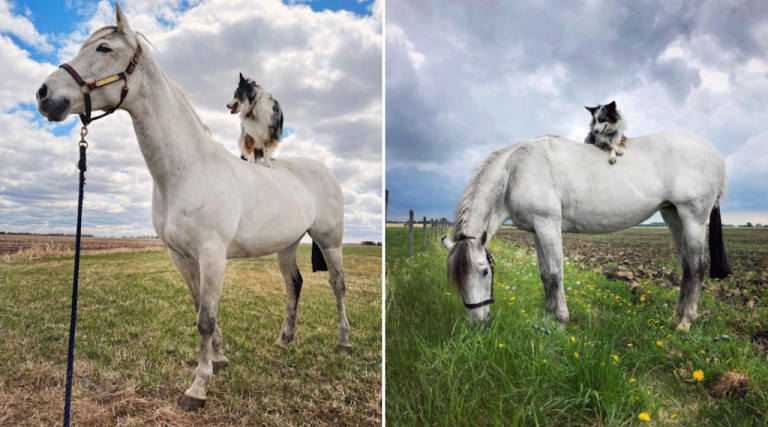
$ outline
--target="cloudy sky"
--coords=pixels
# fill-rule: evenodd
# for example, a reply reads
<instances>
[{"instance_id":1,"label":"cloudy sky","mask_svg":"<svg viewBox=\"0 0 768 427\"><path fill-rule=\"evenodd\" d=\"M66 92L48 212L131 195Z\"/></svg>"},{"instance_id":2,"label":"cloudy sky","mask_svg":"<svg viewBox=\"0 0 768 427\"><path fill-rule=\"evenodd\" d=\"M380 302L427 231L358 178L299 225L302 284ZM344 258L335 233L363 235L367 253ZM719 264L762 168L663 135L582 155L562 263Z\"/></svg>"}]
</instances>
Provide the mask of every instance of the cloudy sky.
<instances>
[{"instance_id":1,"label":"cloudy sky","mask_svg":"<svg viewBox=\"0 0 768 427\"><path fill-rule=\"evenodd\" d=\"M711 139L727 162L729 193L722 206L724 223L768 223L768 4L764 1L573 1L424 1L386 0L386 186L389 191L389 220L403 220L411 208L418 216L454 218L454 208L475 166L494 149L545 134L555 134L582 141L588 128L589 116L583 106L616 101L629 123L628 136L678 130Z\"/></svg>"},{"instance_id":2,"label":"cloudy sky","mask_svg":"<svg viewBox=\"0 0 768 427\"><path fill-rule=\"evenodd\" d=\"M284 137L275 156L305 156L323 161L334 171L345 193L345 242L381 241L382 177L382 0L321 0L281 2L277 0L121 0L121 4L133 29L142 33L152 42L154 57L167 74L188 91L189 98L216 139L235 154L240 120L226 109L237 84L239 72L254 79L280 101L285 116ZM0 0L0 122L0 231L74 233L76 206L79 120L74 115L61 124L48 123L36 112L35 91L57 65L72 58L90 32L102 26L115 24L112 2L85 0L47 1ZM151 222L151 179L139 150L129 116L123 111L89 125L88 167L83 232L104 236L155 235Z\"/></svg>"}]
</instances>

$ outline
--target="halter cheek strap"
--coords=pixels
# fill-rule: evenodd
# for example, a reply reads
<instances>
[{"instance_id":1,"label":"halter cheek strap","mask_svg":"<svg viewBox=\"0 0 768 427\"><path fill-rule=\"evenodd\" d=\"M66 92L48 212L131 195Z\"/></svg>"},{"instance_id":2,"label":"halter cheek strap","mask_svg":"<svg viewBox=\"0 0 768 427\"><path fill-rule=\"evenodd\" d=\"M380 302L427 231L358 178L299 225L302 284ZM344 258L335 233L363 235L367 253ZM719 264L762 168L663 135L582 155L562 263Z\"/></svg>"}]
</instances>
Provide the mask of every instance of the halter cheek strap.
<instances>
[{"instance_id":1,"label":"halter cheek strap","mask_svg":"<svg viewBox=\"0 0 768 427\"><path fill-rule=\"evenodd\" d=\"M115 112L121 105L127 96L129 89L127 82L128 77L134 72L140 58L142 51L141 47L137 42L137 47L134 54L125 70L119 73L88 83L85 81L73 67L66 63L60 65L60 68L64 69L77 83L80 87L84 97L85 112L79 115L83 126L87 126L90 122L104 117ZM90 96L90 91L121 80L124 82L120 97L118 104L113 107L107 109L105 113L95 117L91 118L92 108Z\"/></svg>"},{"instance_id":2,"label":"halter cheek strap","mask_svg":"<svg viewBox=\"0 0 768 427\"><path fill-rule=\"evenodd\" d=\"M487 260L489 264L491 271L491 296L489 299L476 303L467 303L462 294L462 299L464 306L468 309L474 309L483 307L494 303L494 283L495 263L493 258L491 254L486 247L484 248ZM472 239L477 239L473 236L461 236L457 241Z\"/></svg>"}]
</instances>

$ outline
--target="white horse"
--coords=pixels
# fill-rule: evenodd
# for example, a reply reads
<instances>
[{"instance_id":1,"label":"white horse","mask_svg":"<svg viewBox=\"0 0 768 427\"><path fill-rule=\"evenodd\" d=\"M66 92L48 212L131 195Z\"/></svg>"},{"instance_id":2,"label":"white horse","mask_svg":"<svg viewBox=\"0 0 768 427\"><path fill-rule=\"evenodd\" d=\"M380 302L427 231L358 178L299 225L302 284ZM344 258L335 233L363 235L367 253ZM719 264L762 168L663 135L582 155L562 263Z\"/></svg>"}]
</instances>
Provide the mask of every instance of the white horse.
<instances>
[{"instance_id":1,"label":"white horse","mask_svg":"<svg viewBox=\"0 0 768 427\"><path fill-rule=\"evenodd\" d=\"M563 262L562 233L608 233L634 226L660 211L673 236L683 271L682 283L677 307L671 319L680 330L688 330L695 319L706 262L706 221L710 217L710 245L713 277L723 277L730 272L725 256L720 225L719 202L725 191L725 168L723 159L708 141L683 135L664 133L629 139L625 159L618 165L609 165L603 158L604 153L592 146L552 136L542 137L495 151L477 168L457 206L453 241L446 236L441 240L449 251L448 276L458 286L472 322L482 323L490 318L489 306L493 301L493 261L485 246L505 221L511 219L516 227L533 233L545 295L547 312L563 324L570 319L563 287Z\"/></svg>"},{"instance_id":2,"label":"white horse","mask_svg":"<svg viewBox=\"0 0 768 427\"><path fill-rule=\"evenodd\" d=\"M278 263L285 282L287 305L282 329L276 344L285 348L294 337L297 308L302 281L296 260L296 251L303 234L308 233L314 241L313 268L330 269L330 283L336 295L338 314L338 350L351 350L344 300L345 287L342 261L343 197L339 184L330 170L318 162L302 158L274 160L273 168L261 168L242 161L212 139L183 92L159 67L130 26L120 7L116 4L116 25L99 29L88 38L77 55L68 65L76 74L62 68L50 74L37 93L39 111L51 121L61 121L71 114L91 114L85 103L91 103L94 110L104 110L119 105L130 114L141 151L153 179L152 219L156 233L165 244L172 260L188 284L197 312L197 326L200 336L199 360L193 383L178 400L180 407L190 410L205 406L207 384L214 373L229 364L222 351L222 339L217 317L227 257L257 257L277 252ZM108 84L113 80L123 81L124 90ZM83 92L77 83L98 79L91 84L82 83ZM122 77L117 73L129 62ZM89 93L89 98L86 102L82 93Z\"/></svg>"}]
</instances>

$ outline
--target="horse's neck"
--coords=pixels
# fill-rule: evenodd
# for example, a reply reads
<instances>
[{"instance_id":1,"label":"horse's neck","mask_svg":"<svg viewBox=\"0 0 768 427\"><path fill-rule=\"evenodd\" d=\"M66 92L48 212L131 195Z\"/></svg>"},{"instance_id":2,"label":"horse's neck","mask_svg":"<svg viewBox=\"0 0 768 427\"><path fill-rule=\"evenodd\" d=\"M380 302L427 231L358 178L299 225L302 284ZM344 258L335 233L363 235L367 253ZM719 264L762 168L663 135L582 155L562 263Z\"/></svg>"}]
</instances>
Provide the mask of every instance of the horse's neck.
<instances>
[{"instance_id":1,"label":"horse's neck","mask_svg":"<svg viewBox=\"0 0 768 427\"><path fill-rule=\"evenodd\" d=\"M494 236L503 223L510 218L505 204L510 171L508 165L508 157L514 147L495 152L483 163L472 178L458 205L456 215L455 236L463 235L479 237L483 232L487 232L490 237Z\"/></svg>"},{"instance_id":2,"label":"horse's neck","mask_svg":"<svg viewBox=\"0 0 768 427\"><path fill-rule=\"evenodd\" d=\"M162 190L167 190L180 180L189 175L189 170L203 161L206 156L206 152L211 150L210 138L203 129L201 123L182 93L175 89L155 63L147 62L142 69L144 76L141 87L131 90L136 90L135 99L125 108L131 116L141 151L156 186ZM178 173L185 170L188 173Z\"/></svg>"}]
</instances>

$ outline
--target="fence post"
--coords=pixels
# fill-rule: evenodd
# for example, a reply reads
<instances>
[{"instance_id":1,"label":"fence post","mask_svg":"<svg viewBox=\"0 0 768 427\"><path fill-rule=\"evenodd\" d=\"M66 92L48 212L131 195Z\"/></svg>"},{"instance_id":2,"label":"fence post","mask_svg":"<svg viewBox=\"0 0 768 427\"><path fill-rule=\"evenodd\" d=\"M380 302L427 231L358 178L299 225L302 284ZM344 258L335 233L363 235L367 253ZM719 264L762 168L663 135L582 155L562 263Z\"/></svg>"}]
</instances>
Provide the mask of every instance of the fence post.
<instances>
[{"instance_id":1,"label":"fence post","mask_svg":"<svg viewBox=\"0 0 768 427\"><path fill-rule=\"evenodd\" d=\"M389 193L388 190L385 190L385 225L386 227L386 222L388 219L388 197Z\"/></svg>"},{"instance_id":2,"label":"fence post","mask_svg":"<svg viewBox=\"0 0 768 427\"><path fill-rule=\"evenodd\" d=\"M411 257L413 254L413 232L414 214L413 210L409 210L409 219L408 226L409 230L408 245L408 257Z\"/></svg>"},{"instance_id":3,"label":"fence post","mask_svg":"<svg viewBox=\"0 0 768 427\"><path fill-rule=\"evenodd\" d=\"M426 250L426 235L427 231L426 224L426 216L424 216L423 219L423 225L422 244L422 250Z\"/></svg>"}]
</instances>

